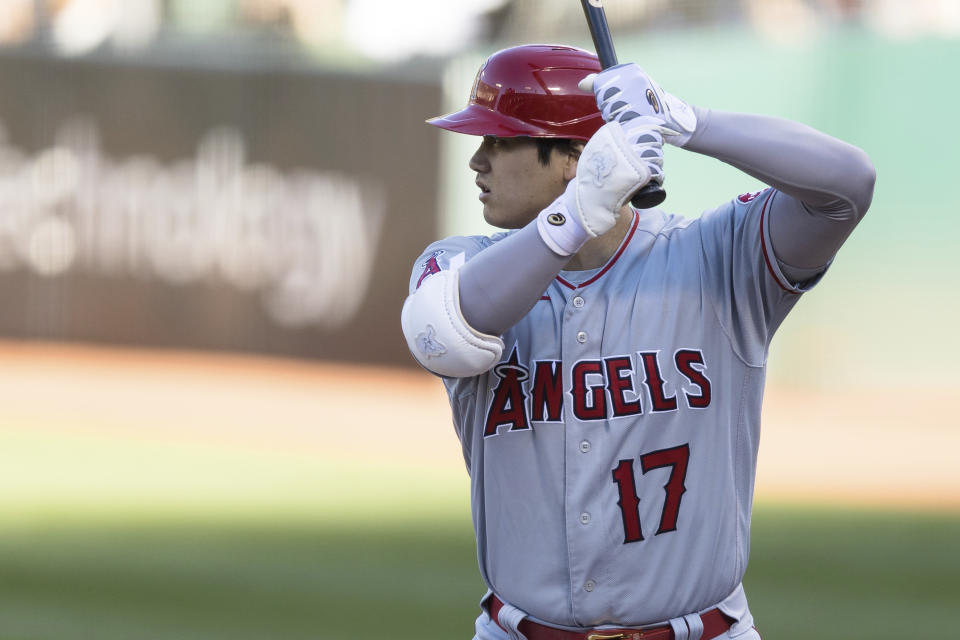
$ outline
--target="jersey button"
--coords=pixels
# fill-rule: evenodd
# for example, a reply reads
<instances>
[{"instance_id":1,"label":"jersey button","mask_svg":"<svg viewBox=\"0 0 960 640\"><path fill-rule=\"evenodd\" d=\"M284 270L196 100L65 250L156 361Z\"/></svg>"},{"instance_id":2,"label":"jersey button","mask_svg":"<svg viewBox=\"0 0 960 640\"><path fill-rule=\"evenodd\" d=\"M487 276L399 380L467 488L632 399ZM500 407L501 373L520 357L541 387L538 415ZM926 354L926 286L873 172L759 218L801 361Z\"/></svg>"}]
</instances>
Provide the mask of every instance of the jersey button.
<instances>
[{"instance_id":1,"label":"jersey button","mask_svg":"<svg viewBox=\"0 0 960 640\"><path fill-rule=\"evenodd\" d=\"M575 308L581 308L583 307L585 303L583 298L579 296L575 296L572 301Z\"/></svg>"},{"instance_id":2,"label":"jersey button","mask_svg":"<svg viewBox=\"0 0 960 640\"><path fill-rule=\"evenodd\" d=\"M576 338L578 342L582 344L586 342L587 338L587 336L586 332L582 331L581 331L577 333Z\"/></svg>"},{"instance_id":3,"label":"jersey button","mask_svg":"<svg viewBox=\"0 0 960 640\"><path fill-rule=\"evenodd\" d=\"M589 513L587 512L583 512L582 514L581 512L579 519L581 523L585 525L590 523L591 517Z\"/></svg>"},{"instance_id":4,"label":"jersey button","mask_svg":"<svg viewBox=\"0 0 960 640\"><path fill-rule=\"evenodd\" d=\"M591 443L589 441L585 440L579 444L579 448L581 452L585 453L590 451L591 447Z\"/></svg>"},{"instance_id":5,"label":"jersey button","mask_svg":"<svg viewBox=\"0 0 960 640\"><path fill-rule=\"evenodd\" d=\"M591 580L587 580L589 581L586 581L583 587L585 591L590 592L592 592L596 586L595 582Z\"/></svg>"}]
</instances>

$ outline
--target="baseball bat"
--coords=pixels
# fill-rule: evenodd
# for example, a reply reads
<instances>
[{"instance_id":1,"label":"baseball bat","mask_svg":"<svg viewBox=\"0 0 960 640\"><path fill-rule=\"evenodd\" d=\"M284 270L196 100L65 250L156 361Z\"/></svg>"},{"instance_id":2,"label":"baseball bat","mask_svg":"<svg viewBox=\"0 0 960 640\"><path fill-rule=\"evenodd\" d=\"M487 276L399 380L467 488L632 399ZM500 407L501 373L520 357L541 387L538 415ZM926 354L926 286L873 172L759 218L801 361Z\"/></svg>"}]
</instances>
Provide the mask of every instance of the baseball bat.
<instances>
[{"instance_id":1,"label":"baseball bat","mask_svg":"<svg viewBox=\"0 0 960 640\"><path fill-rule=\"evenodd\" d=\"M617 59L605 13L601 0L581 0L583 9L601 66L604 70L619 63ZM650 182L631 197L631 202L636 208L643 209L656 207L666 199L666 193L662 186Z\"/></svg>"}]
</instances>

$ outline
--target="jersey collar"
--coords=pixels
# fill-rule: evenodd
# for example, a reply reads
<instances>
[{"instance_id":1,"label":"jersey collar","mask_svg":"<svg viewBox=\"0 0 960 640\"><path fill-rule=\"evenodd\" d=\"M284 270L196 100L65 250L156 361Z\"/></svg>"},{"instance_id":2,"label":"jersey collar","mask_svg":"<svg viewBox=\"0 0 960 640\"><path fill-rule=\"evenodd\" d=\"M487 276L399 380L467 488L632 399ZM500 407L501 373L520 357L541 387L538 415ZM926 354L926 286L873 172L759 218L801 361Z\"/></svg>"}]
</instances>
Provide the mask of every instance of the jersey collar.
<instances>
[{"instance_id":1,"label":"jersey collar","mask_svg":"<svg viewBox=\"0 0 960 640\"><path fill-rule=\"evenodd\" d=\"M639 225L640 216L636 209L633 209L633 220L630 228L617 250L601 269L594 276L579 284L575 284L570 282L558 274L555 279L562 285L572 290L583 288L596 281L604 275L613 266L623 253L633 237Z\"/></svg>"}]
</instances>

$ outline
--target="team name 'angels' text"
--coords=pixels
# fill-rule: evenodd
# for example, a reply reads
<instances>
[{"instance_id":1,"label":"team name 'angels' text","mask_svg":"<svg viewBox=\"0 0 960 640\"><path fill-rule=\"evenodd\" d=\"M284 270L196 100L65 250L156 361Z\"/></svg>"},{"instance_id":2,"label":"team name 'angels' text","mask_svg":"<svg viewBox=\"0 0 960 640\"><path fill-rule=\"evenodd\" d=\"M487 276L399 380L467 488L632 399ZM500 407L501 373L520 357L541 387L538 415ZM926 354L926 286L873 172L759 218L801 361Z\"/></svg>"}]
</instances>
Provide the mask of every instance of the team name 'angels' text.
<instances>
[{"instance_id":1,"label":"team name 'angels' text","mask_svg":"<svg viewBox=\"0 0 960 640\"><path fill-rule=\"evenodd\" d=\"M596 360L579 360L572 367L569 394L573 416L580 421L599 421L619 417L641 415L646 410L655 413L679 410L682 401L690 409L706 409L711 403L712 385L706 374L706 365L702 351L695 349L679 349L674 353L670 367L686 379L672 393L663 375L658 351L637 352L636 360L630 356L614 356ZM534 360L529 367L519 363L516 346L508 359L495 366L493 371L498 377L486 418L484 436L496 435L499 427L510 426L510 431L530 429L530 422L562 422L564 409L563 366L560 360ZM642 371L644 393L633 381L639 378L638 371ZM532 368L532 382L524 384L531 376Z\"/></svg>"}]
</instances>

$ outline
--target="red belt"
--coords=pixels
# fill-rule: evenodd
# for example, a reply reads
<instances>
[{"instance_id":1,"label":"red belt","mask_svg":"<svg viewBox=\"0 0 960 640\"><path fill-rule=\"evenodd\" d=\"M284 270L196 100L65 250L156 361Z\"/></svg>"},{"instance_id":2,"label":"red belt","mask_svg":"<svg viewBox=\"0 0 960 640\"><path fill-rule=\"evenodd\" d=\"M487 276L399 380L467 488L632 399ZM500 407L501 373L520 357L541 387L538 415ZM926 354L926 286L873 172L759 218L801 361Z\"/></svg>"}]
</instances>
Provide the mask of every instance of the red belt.
<instances>
[{"instance_id":1,"label":"red belt","mask_svg":"<svg viewBox=\"0 0 960 640\"><path fill-rule=\"evenodd\" d=\"M530 640L675 640L673 628L668 625L643 629L604 629L579 632L559 629L539 624L525 618L519 624L519 630ZM715 608L700 615L704 628L701 640L710 640L727 632L734 621ZM497 616L504 605L494 594L488 601L490 617L502 628Z\"/></svg>"}]
</instances>

